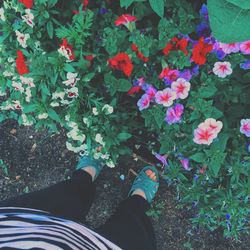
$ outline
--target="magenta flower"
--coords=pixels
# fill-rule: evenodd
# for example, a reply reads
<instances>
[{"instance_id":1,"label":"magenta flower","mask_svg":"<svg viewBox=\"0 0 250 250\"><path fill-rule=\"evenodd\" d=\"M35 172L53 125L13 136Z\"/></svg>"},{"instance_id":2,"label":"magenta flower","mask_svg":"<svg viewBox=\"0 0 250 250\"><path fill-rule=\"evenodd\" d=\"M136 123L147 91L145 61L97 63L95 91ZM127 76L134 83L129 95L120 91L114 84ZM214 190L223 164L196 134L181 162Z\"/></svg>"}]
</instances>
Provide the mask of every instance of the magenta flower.
<instances>
[{"instance_id":1,"label":"magenta flower","mask_svg":"<svg viewBox=\"0 0 250 250\"><path fill-rule=\"evenodd\" d=\"M181 159L180 160L180 161L182 165L185 170L190 170L189 165L189 159L187 158L183 158Z\"/></svg>"},{"instance_id":2,"label":"magenta flower","mask_svg":"<svg viewBox=\"0 0 250 250\"><path fill-rule=\"evenodd\" d=\"M241 123L240 132L248 137L250 137L250 119L243 119L239 122Z\"/></svg>"},{"instance_id":3,"label":"magenta flower","mask_svg":"<svg viewBox=\"0 0 250 250\"><path fill-rule=\"evenodd\" d=\"M166 122L170 125L171 124L177 123L181 121L181 117L183 113L184 109L184 106L181 104L176 104L174 107L168 108L166 115L166 119L165 117Z\"/></svg>"},{"instance_id":4,"label":"magenta flower","mask_svg":"<svg viewBox=\"0 0 250 250\"><path fill-rule=\"evenodd\" d=\"M140 111L145 109L149 107L150 103L150 96L146 94L145 94L141 97L142 98L138 100L137 105L138 106Z\"/></svg>"},{"instance_id":5,"label":"magenta flower","mask_svg":"<svg viewBox=\"0 0 250 250\"><path fill-rule=\"evenodd\" d=\"M160 74L159 77L160 79L164 79L164 81L166 84L170 84L174 81L179 77L180 73L178 70L173 70L168 68L164 68Z\"/></svg>"},{"instance_id":6,"label":"magenta flower","mask_svg":"<svg viewBox=\"0 0 250 250\"><path fill-rule=\"evenodd\" d=\"M160 162L161 160L161 163L165 166L169 165L168 164L166 157L163 155L159 155L161 154L154 153L154 155Z\"/></svg>"},{"instance_id":7,"label":"magenta flower","mask_svg":"<svg viewBox=\"0 0 250 250\"><path fill-rule=\"evenodd\" d=\"M250 54L250 40L240 43L240 51L244 54Z\"/></svg>"},{"instance_id":8,"label":"magenta flower","mask_svg":"<svg viewBox=\"0 0 250 250\"><path fill-rule=\"evenodd\" d=\"M155 95L156 103L161 104L166 107L168 107L172 105L174 100L176 99L176 93L172 90L170 88L166 88L162 91L158 91Z\"/></svg>"},{"instance_id":9,"label":"magenta flower","mask_svg":"<svg viewBox=\"0 0 250 250\"><path fill-rule=\"evenodd\" d=\"M153 86L149 86L146 91L146 93L149 97L151 101L152 100L155 98L155 93L156 95L157 91Z\"/></svg>"}]
</instances>

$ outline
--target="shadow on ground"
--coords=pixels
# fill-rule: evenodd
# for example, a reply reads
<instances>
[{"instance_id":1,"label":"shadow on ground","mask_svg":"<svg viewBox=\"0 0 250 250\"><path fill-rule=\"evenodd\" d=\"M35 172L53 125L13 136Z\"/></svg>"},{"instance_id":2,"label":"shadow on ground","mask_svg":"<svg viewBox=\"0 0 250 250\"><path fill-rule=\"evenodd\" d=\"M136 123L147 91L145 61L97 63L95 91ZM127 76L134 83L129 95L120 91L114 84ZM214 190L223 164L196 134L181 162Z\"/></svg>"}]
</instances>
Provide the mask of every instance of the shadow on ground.
<instances>
[{"instance_id":1,"label":"shadow on ground","mask_svg":"<svg viewBox=\"0 0 250 250\"><path fill-rule=\"evenodd\" d=\"M15 121L7 121L0 125L0 158L8 168L8 174L4 174L4 165L0 166L0 198L1 200L27 192L40 189L63 180L69 177L73 170L77 160L75 155L67 150L65 146L65 134L61 134L50 137L44 132L35 132L33 128L19 127ZM192 212L178 209L177 210L174 190L162 182L153 208L150 213L152 218L156 234L159 250L203 249L216 250L229 250L234 249L241 250L245 250L249 249L249 237L245 236L238 242L229 239L225 240L220 231L214 232L210 232L205 229L199 229L193 228L189 220ZM120 164L114 169L108 169L102 173L97 182L97 196L86 221L90 227L94 228L102 224L111 214L115 209L120 200L125 198L131 182L135 176L128 174L130 168L138 172L143 163L137 162L128 157L121 159ZM125 181L121 180L120 175L125 175Z\"/></svg>"}]
</instances>

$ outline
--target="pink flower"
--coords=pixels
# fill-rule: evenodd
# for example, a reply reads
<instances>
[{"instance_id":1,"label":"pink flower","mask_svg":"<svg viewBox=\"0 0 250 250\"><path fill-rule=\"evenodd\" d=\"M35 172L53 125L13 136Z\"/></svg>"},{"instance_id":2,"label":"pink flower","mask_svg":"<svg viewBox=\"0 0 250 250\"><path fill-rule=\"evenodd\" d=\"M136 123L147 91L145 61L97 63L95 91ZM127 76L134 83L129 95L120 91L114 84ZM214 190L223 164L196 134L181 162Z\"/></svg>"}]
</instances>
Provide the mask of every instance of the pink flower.
<instances>
[{"instance_id":1,"label":"pink flower","mask_svg":"<svg viewBox=\"0 0 250 250\"><path fill-rule=\"evenodd\" d=\"M250 54L250 40L240 43L240 49L243 54Z\"/></svg>"},{"instance_id":2,"label":"pink flower","mask_svg":"<svg viewBox=\"0 0 250 250\"><path fill-rule=\"evenodd\" d=\"M240 48L240 43L233 43L227 44L223 43L219 43L219 46L225 54L228 54L235 53L239 52Z\"/></svg>"},{"instance_id":3,"label":"pink flower","mask_svg":"<svg viewBox=\"0 0 250 250\"><path fill-rule=\"evenodd\" d=\"M177 98L184 99L187 97L190 89L190 83L184 79L183 78L179 78L179 79L176 80L178 81L174 81L171 86L171 89L176 92Z\"/></svg>"},{"instance_id":4,"label":"pink flower","mask_svg":"<svg viewBox=\"0 0 250 250\"><path fill-rule=\"evenodd\" d=\"M220 132L223 126L222 122L220 121L216 121L216 120L212 118L208 118L203 122L205 123L201 123L199 126L199 128L206 128L204 127L211 129L211 131L212 131L217 134Z\"/></svg>"},{"instance_id":5,"label":"pink flower","mask_svg":"<svg viewBox=\"0 0 250 250\"><path fill-rule=\"evenodd\" d=\"M166 115L166 118L165 119L168 124L172 124L175 123L180 122L181 118L182 115L184 110L184 106L181 104L176 104L174 107L168 108Z\"/></svg>"},{"instance_id":6,"label":"pink flower","mask_svg":"<svg viewBox=\"0 0 250 250\"><path fill-rule=\"evenodd\" d=\"M189 159L187 158L183 158L181 159L180 160L180 161L182 165L185 170L190 170L189 165Z\"/></svg>"},{"instance_id":7,"label":"pink flower","mask_svg":"<svg viewBox=\"0 0 250 250\"><path fill-rule=\"evenodd\" d=\"M116 19L115 24L117 26L124 24L125 25L130 22L134 22L138 20L137 19L136 17L129 14L124 14L122 15Z\"/></svg>"},{"instance_id":8,"label":"pink flower","mask_svg":"<svg viewBox=\"0 0 250 250\"><path fill-rule=\"evenodd\" d=\"M219 77L224 78L228 75L231 75L232 73L231 63L229 62L216 62L214 65L213 71L215 75L217 75Z\"/></svg>"},{"instance_id":9,"label":"pink flower","mask_svg":"<svg viewBox=\"0 0 250 250\"><path fill-rule=\"evenodd\" d=\"M194 137L193 141L198 144L203 144L210 145L214 139L215 139L217 135L214 133L208 128L200 129L202 128L198 128L194 130Z\"/></svg>"},{"instance_id":10,"label":"pink flower","mask_svg":"<svg viewBox=\"0 0 250 250\"><path fill-rule=\"evenodd\" d=\"M210 145L214 139L218 136L218 134L221 130L223 125L222 122L216 120L212 118L207 118L203 123L199 124L198 128L194 130L194 142L198 144L203 144Z\"/></svg>"},{"instance_id":11,"label":"pink flower","mask_svg":"<svg viewBox=\"0 0 250 250\"><path fill-rule=\"evenodd\" d=\"M176 93L172 90L170 88L166 88L162 91L158 91L155 95L156 103L161 104L166 107L168 107L172 105L174 100L176 99Z\"/></svg>"},{"instance_id":12,"label":"pink flower","mask_svg":"<svg viewBox=\"0 0 250 250\"><path fill-rule=\"evenodd\" d=\"M243 119L239 122L241 123L240 132L248 137L250 137L250 119Z\"/></svg>"},{"instance_id":13,"label":"pink flower","mask_svg":"<svg viewBox=\"0 0 250 250\"><path fill-rule=\"evenodd\" d=\"M149 95L145 94L141 97L137 103L137 107L138 106L140 111L149 107L150 103L151 100Z\"/></svg>"}]
</instances>

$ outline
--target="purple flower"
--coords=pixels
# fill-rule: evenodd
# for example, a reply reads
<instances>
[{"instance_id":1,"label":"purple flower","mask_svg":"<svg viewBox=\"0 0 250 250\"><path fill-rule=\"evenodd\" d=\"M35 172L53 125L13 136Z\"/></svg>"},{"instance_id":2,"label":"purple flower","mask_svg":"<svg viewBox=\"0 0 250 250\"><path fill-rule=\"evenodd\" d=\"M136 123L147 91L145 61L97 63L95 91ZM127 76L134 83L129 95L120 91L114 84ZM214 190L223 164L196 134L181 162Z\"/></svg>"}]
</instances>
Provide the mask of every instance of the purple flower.
<instances>
[{"instance_id":1,"label":"purple flower","mask_svg":"<svg viewBox=\"0 0 250 250\"><path fill-rule=\"evenodd\" d=\"M102 7L102 8L99 9L99 14L103 15L107 13L108 13L108 9Z\"/></svg>"},{"instance_id":2,"label":"purple flower","mask_svg":"<svg viewBox=\"0 0 250 250\"><path fill-rule=\"evenodd\" d=\"M244 69L247 70L245 69L250 69L250 60L246 61L245 62L240 64L240 68Z\"/></svg>"},{"instance_id":3,"label":"purple flower","mask_svg":"<svg viewBox=\"0 0 250 250\"><path fill-rule=\"evenodd\" d=\"M201 17L205 20L208 21L208 10L206 5L204 4L203 4L199 12Z\"/></svg>"},{"instance_id":4,"label":"purple flower","mask_svg":"<svg viewBox=\"0 0 250 250\"><path fill-rule=\"evenodd\" d=\"M162 155L155 153L154 152L154 156L160 161L161 161L161 163L165 166L169 165L168 164L166 157Z\"/></svg>"},{"instance_id":5,"label":"purple flower","mask_svg":"<svg viewBox=\"0 0 250 250\"><path fill-rule=\"evenodd\" d=\"M199 37L204 36L206 37L210 35L211 34L211 30L209 25L207 23L204 22L200 23L200 24L196 26L196 32Z\"/></svg>"},{"instance_id":6,"label":"purple flower","mask_svg":"<svg viewBox=\"0 0 250 250\"><path fill-rule=\"evenodd\" d=\"M193 67L191 71L191 74L197 76L199 73L199 65L197 65Z\"/></svg>"},{"instance_id":7,"label":"purple flower","mask_svg":"<svg viewBox=\"0 0 250 250\"><path fill-rule=\"evenodd\" d=\"M183 158L181 159L180 160L180 161L182 165L185 170L190 170L189 165L189 159L187 158Z\"/></svg>"},{"instance_id":8,"label":"purple flower","mask_svg":"<svg viewBox=\"0 0 250 250\"><path fill-rule=\"evenodd\" d=\"M221 60L227 55L222 51L224 50L220 49L216 51L217 58L220 60Z\"/></svg>"},{"instance_id":9,"label":"purple flower","mask_svg":"<svg viewBox=\"0 0 250 250\"><path fill-rule=\"evenodd\" d=\"M183 113L184 109L184 106L181 104L176 104L174 107L168 108L166 115L166 119L165 117L166 122L170 125L171 124L177 123L181 121L181 117Z\"/></svg>"},{"instance_id":10,"label":"purple flower","mask_svg":"<svg viewBox=\"0 0 250 250\"><path fill-rule=\"evenodd\" d=\"M157 91L152 85L149 85L147 89L146 88L146 93L150 98L150 100L153 100Z\"/></svg>"},{"instance_id":11,"label":"purple flower","mask_svg":"<svg viewBox=\"0 0 250 250\"><path fill-rule=\"evenodd\" d=\"M250 144L248 144L248 151L250 154Z\"/></svg>"},{"instance_id":12,"label":"purple flower","mask_svg":"<svg viewBox=\"0 0 250 250\"><path fill-rule=\"evenodd\" d=\"M182 78L186 80L186 81L190 81L192 77L191 71L188 69L185 70L180 73L180 78Z\"/></svg>"},{"instance_id":13,"label":"purple flower","mask_svg":"<svg viewBox=\"0 0 250 250\"><path fill-rule=\"evenodd\" d=\"M142 98L138 100L137 105L138 106L140 111L141 111L149 107L150 103L150 96L146 94L145 94L141 97Z\"/></svg>"},{"instance_id":14,"label":"purple flower","mask_svg":"<svg viewBox=\"0 0 250 250\"><path fill-rule=\"evenodd\" d=\"M230 214L227 213L226 215L226 219L229 220L230 220L231 217Z\"/></svg>"}]
</instances>

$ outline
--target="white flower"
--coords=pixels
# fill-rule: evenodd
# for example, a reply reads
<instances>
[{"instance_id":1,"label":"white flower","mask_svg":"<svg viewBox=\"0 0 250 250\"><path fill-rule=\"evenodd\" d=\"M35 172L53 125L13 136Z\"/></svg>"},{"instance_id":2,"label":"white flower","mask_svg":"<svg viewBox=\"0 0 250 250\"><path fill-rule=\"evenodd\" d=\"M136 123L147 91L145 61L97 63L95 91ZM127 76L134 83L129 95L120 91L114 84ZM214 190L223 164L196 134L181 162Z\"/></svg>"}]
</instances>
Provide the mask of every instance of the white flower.
<instances>
[{"instance_id":1,"label":"white flower","mask_svg":"<svg viewBox=\"0 0 250 250\"><path fill-rule=\"evenodd\" d=\"M13 104L10 103L10 101L5 101L7 102L2 103L1 107L0 105L1 109L2 110L9 110L13 109Z\"/></svg>"},{"instance_id":2,"label":"white flower","mask_svg":"<svg viewBox=\"0 0 250 250\"><path fill-rule=\"evenodd\" d=\"M215 75L217 75L219 77L224 78L228 75L231 75L232 73L231 63L229 62L216 62L214 65L213 71Z\"/></svg>"},{"instance_id":3,"label":"white flower","mask_svg":"<svg viewBox=\"0 0 250 250\"><path fill-rule=\"evenodd\" d=\"M31 94L31 90L28 86L28 88L26 88L26 93L25 91L26 96L25 100L27 101L25 102L30 102L31 97L32 95Z\"/></svg>"},{"instance_id":4,"label":"white flower","mask_svg":"<svg viewBox=\"0 0 250 250\"><path fill-rule=\"evenodd\" d=\"M100 152L95 152L93 156L95 160L96 159L97 160L101 158L102 153Z\"/></svg>"},{"instance_id":5,"label":"white flower","mask_svg":"<svg viewBox=\"0 0 250 250\"><path fill-rule=\"evenodd\" d=\"M70 115L66 115L65 118L66 121L69 121L70 119Z\"/></svg>"},{"instance_id":6,"label":"white flower","mask_svg":"<svg viewBox=\"0 0 250 250\"><path fill-rule=\"evenodd\" d=\"M3 76L7 77L12 76L13 76L13 73L9 71L4 71L3 74Z\"/></svg>"},{"instance_id":7,"label":"white flower","mask_svg":"<svg viewBox=\"0 0 250 250\"><path fill-rule=\"evenodd\" d=\"M15 61L14 58L10 57L9 56L7 60L9 63L13 63Z\"/></svg>"},{"instance_id":8,"label":"white flower","mask_svg":"<svg viewBox=\"0 0 250 250\"><path fill-rule=\"evenodd\" d=\"M87 149L87 145L86 144L82 144L82 145L78 147L74 147L72 144L67 141L66 144L66 146L69 151L74 151L72 152L78 153L82 151L85 151Z\"/></svg>"},{"instance_id":9,"label":"white flower","mask_svg":"<svg viewBox=\"0 0 250 250\"><path fill-rule=\"evenodd\" d=\"M69 86L74 87L78 80L79 82L80 78L77 78L77 73L73 73L69 72L67 74L67 78L68 80L62 82L67 86Z\"/></svg>"},{"instance_id":10,"label":"white flower","mask_svg":"<svg viewBox=\"0 0 250 250\"><path fill-rule=\"evenodd\" d=\"M30 87L35 87L35 86L33 78L29 77L20 76L20 79L22 83L28 85Z\"/></svg>"},{"instance_id":11,"label":"white flower","mask_svg":"<svg viewBox=\"0 0 250 250\"><path fill-rule=\"evenodd\" d=\"M21 103L20 105L20 101L16 100L12 101L14 105L14 109L21 110L22 108Z\"/></svg>"},{"instance_id":12,"label":"white flower","mask_svg":"<svg viewBox=\"0 0 250 250\"><path fill-rule=\"evenodd\" d=\"M33 123L33 121L29 120L25 114L22 114L21 116L22 120L22 124L25 126L31 126Z\"/></svg>"},{"instance_id":13,"label":"white flower","mask_svg":"<svg viewBox=\"0 0 250 250\"><path fill-rule=\"evenodd\" d=\"M51 102L50 105L52 107L57 107L61 105L57 102Z\"/></svg>"},{"instance_id":14,"label":"white flower","mask_svg":"<svg viewBox=\"0 0 250 250\"><path fill-rule=\"evenodd\" d=\"M111 160L107 160L109 161L106 161L106 165L111 168L114 168L115 167L115 163Z\"/></svg>"},{"instance_id":15,"label":"white flower","mask_svg":"<svg viewBox=\"0 0 250 250\"><path fill-rule=\"evenodd\" d=\"M103 154L102 153L101 158L107 160L110 158L110 155L106 153L107 154Z\"/></svg>"},{"instance_id":16,"label":"white flower","mask_svg":"<svg viewBox=\"0 0 250 250\"><path fill-rule=\"evenodd\" d=\"M16 91L20 91L21 93L25 90L24 89L21 83L19 82L12 81L12 86Z\"/></svg>"},{"instance_id":17,"label":"white flower","mask_svg":"<svg viewBox=\"0 0 250 250\"><path fill-rule=\"evenodd\" d=\"M29 40L30 36L29 34L24 34L18 31L16 31L17 40L19 43L23 48L27 48L27 43L26 45L28 38Z\"/></svg>"},{"instance_id":18,"label":"white flower","mask_svg":"<svg viewBox=\"0 0 250 250\"><path fill-rule=\"evenodd\" d=\"M67 133L67 137L73 139L73 140L83 142L86 138L87 137L83 134L80 134L78 129L76 128L77 129L72 129L71 131Z\"/></svg>"},{"instance_id":19,"label":"white flower","mask_svg":"<svg viewBox=\"0 0 250 250\"><path fill-rule=\"evenodd\" d=\"M52 93L52 98L53 100L56 99L60 98L62 101L64 99L65 93L66 92L54 92L56 93Z\"/></svg>"},{"instance_id":20,"label":"white flower","mask_svg":"<svg viewBox=\"0 0 250 250\"><path fill-rule=\"evenodd\" d=\"M113 107L107 104L105 104L102 109L103 112L104 110L106 114L110 114L113 113L114 110Z\"/></svg>"},{"instance_id":21,"label":"white flower","mask_svg":"<svg viewBox=\"0 0 250 250\"><path fill-rule=\"evenodd\" d=\"M78 126L76 122L70 121L67 123L68 126L74 129L78 129Z\"/></svg>"},{"instance_id":22,"label":"white flower","mask_svg":"<svg viewBox=\"0 0 250 250\"><path fill-rule=\"evenodd\" d=\"M45 119L49 116L48 115L47 113L43 113L38 115L38 119Z\"/></svg>"},{"instance_id":23,"label":"white flower","mask_svg":"<svg viewBox=\"0 0 250 250\"><path fill-rule=\"evenodd\" d=\"M0 8L0 18L2 21L6 21L6 19L4 13L4 9L2 8Z\"/></svg>"},{"instance_id":24,"label":"white flower","mask_svg":"<svg viewBox=\"0 0 250 250\"><path fill-rule=\"evenodd\" d=\"M67 90L68 96L69 98L73 98L78 97L78 88L76 87L72 87L74 88L69 88L71 89Z\"/></svg>"},{"instance_id":25,"label":"white flower","mask_svg":"<svg viewBox=\"0 0 250 250\"><path fill-rule=\"evenodd\" d=\"M98 115L98 112L96 107L95 106L92 110L92 112L94 115Z\"/></svg>"},{"instance_id":26,"label":"white flower","mask_svg":"<svg viewBox=\"0 0 250 250\"><path fill-rule=\"evenodd\" d=\"M87 125L88 128L90 126L90 122L88 118L84 117L83 119L83 123Z\"/></svg>"},{"instance_id":27,"label":"white flower","mask_svg":"<svg viewBox=\"0 0 250 250\"><path fill-rule=\"evenodd\" d=\"M33 28L34 24L33 19L34 19L34 15L32 14L30 9L26 9L25 12L26 14L22 16L22 18L24 21L25 22L31 27Z\"/></svg>"},{"instance_id":28,"label":"white flower","mask_svg":"<svg viewBox=\"0 0 250 250\"><path fill-rule=\"evenodd\" d=\"M97 133L95 137L95 141L102 145L103 146L105 146L105 141L104 143L103 138L101 134Z\"/></svg>"}]
</instances>

